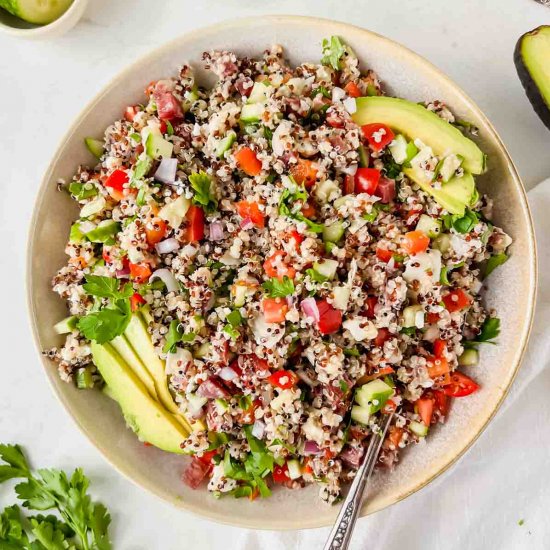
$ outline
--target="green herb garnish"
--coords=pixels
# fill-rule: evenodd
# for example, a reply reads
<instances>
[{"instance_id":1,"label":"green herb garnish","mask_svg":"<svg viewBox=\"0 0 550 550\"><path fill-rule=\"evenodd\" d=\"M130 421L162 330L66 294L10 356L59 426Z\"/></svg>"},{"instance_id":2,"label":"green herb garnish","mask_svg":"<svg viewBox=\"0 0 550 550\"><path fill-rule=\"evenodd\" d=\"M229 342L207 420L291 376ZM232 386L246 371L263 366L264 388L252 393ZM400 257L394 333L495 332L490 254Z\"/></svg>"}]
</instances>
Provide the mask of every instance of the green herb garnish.
<instances>
[{"instance_id":1,"label":"green herb garnish","mask_svg":"<svg viewBox=\"0 0 550 550\"><path fill-rule=\"evenodd\" d=\"M191 174L188 178L192 188L194 191L193 202L203 207L206 213L211 213L217 210L218 202L216 197L212 192L212 181L206 172L201 171L196 173Z\"/></svg>"},{"instance_id":2,"label":"green herb garnish","mask_svg":"<svg viewBox=\"0 0 550 550\"><path fill-rule=\"evenodd\" d=\"M497 267L503 264L508 260L509 256L504 252L492 256L489 258L485 266L484 272L483 274L484 278L488 277Z\"/></svg>"},{"instance_id":3,"label":"green herb garnish","mask_svg":"<svg viewBox=\"0 0 550 550\"><path fill-rule=\"evenodd\" d=\"M177 343L181 342L186 343L193 343L195 339L196 335L194 332L184 333L181 324L178 320L172 320L170 324L168 332L166 338L166 342L163 348L164 353L175 353Z\"/></svg>"},{"instance_id":4,"label":"green herb garnish","mask_svg":"<svg viewBox=\"0 0 550 550\"><path fill-rule=\"evenodd\" d=\"M97 195L98 191L95 185L89 182L84 183L73 181L69 184L68 189L69 193L78 201L93 197Z\"/></svg>"},{"instance_id":5,"label":"green herb garnish","mask_svg":"<svg viewBox=\"0 0 550 550\"><path fill-rule=\"evenodd\" d=\"M289 276L284 276L282 280L275 278L271 278L270 280L263 283L262 286L266 292L270 297L285 297L291 295L295 292L295 288L293 280L288 277Z\"/></svg>"},{"instance_id":6,"label":"green herb garnish","mask_svg":"<svg viewBox=\"0 0 550 550\"><path fill-rule=\"evenodd\" d=\"M321 60L322 64L331 66L336 70L340 70L341 66L341 60L346 52L346 48L338 36L331 36L330 39L324 39L322 43L322 50L323 56Z\"/></svg>"},{"instance_id":7,"label":"green herb garnish","mask_svg":"<svg viewBox=\"0 0 550 550\"><path fill-rule=\"evenodd\" d=\"M494 339L497 338L500 333L500 319L496 317L487 317L481 327L480 332L475 339L464 342L464 347L467 349L475 349L481 343L495 344Z\"/></svg>"}]
</instances>

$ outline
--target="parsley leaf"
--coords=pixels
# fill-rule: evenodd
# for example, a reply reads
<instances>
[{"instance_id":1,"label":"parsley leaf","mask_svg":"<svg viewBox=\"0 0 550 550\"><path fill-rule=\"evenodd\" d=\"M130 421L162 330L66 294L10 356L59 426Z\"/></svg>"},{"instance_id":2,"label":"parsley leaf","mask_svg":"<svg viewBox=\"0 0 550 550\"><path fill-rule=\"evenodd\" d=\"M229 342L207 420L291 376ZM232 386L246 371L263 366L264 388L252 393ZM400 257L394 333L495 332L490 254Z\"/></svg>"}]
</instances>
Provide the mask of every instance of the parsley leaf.
<instances>
[{"instance_id":1,"label":"parsley leaf","mask_svg":"<svg viewBox=\"0 0 550 550\"><path fill-rule=\"evenodd\" d=\"M217 210L218 202L216 198L212 193L212 179L203 171L191 174L188 178L192 188L195 192L193 198L193 203L203 206L206 213L211 213Z\"/></svg>"},{"instance_id":2,"label":"parsley leaf","mask_svg":"<svg viewBox=\"0 0 550 550\"><path fill-rule=\"evenodd\" d=\"M330 39L324 39L322 43L322 50L323 56L321 60L322 64L331 66L336 70L340 70L341 66L340 61L346 52L346 48L338 36L331 36Z\"/></svg>"},{"instance_id":3,"label":"parsley leaf","mask_svg":"<svg viewBox=\"0 0 550 550\"><path fill-rule=\"evenodd\" d=\"M73 181L69 184L68 189L71 195L78 201L93 197L97 195L98 191L94 184L90 182L83 183L75 181Z\"/></svg>"},{"instance_id":4,"label":"parsley leaf","mask_svg":"<svg viewBox=\"0 0 550 550\"><path fill-rule=\"evenodd\" d=\"M465 262L461 262L454 265L448 266L443 266L441 269L440 277L440 281L442 284L449 285L451 284L448 278L449 273L453 270L463 266Z\"/></svg>"},{"instance_id":5,"label":"parsley leaf","mask_svg":"<svg viewBox=\"0 0 550 550\"><path fill-rule=\"evenodd\" d=\"M356 347L352 348L345 348L343 351L344 355L354 357L358 357L360 356L360 352L359 351Z\"/></svg>"},{"instance_id":6,"label":"parsley leaf","mask_svg":"<svg viewBox=\"0 0 550 550\"><path fill-rule=\"evenodd\" d=\"M77 326L87 339L96 341L99 345L110 341L124 332L129 323L131 316L130 308L125 306L124 302L120 301L121 307L107 307L95 312L90 313L79 320Z\"/></svg>"},{"instance_id":7,"label":"parsley leaf","mask_svg":"<svg viewBox=\"0 0 550 550\"><path fill-rule=\"evenodd\" d=\"M95 275L86 275L86 282L83 286L84 291L88 294L102 298L111 298L116 300L130 297L133 294L133 290L130 284L126 284L121 288L119 288L119 280L115 278Z\"/></svg>"},{"instance_id":8,"label":"parsley leaf","mask_svg":"<svg viewBox=\"0 0 550 550\"><path fill-rule=\"evenodd\" d=\"M485 266L484 273L484 278L488 277L497 267L503 264L508 260L509 256L504 252L492 256L489 258Z\"/></svg>"},{"instance_id":9,"label":"parsley leaf","mask_svg":"<svg viewBox=\"0 0 550 550\"><path fill-rule=\"evenodd\" d=\"M143 178L147 176L152 167L153 162L152 158L144 154L139 159L135 165L132 176L131 183L132 186L135 186L138 181L143 180Z\"/></svg>"},{"instance_id":10,"label":"parsley leaf","mask_svg":"<svg viewBox=\"0 0 550 550\"><path fill-rule=\"evenodd\" d=\"M243 318L239 310L232 310L226 317L226 319L230 325L234 328L238 327L239 326L243 323Z\"/></svg>"},{"instance_id":11,"label":"parsley leaf","mask_svg":"<svg viewBox=\"0 0 550 550\"><path fill-rule=\"evenodd\" d=\"M285 297L294 293L295 291L294 281L287 276L284 276L282 280L275 278L271 278L270 280L263 283L262 286L270 297Z\"/></svg>"},{"instance_id":12,"label":"parsley leaf","mask_svg":"<svg viewBox=\"0 0 550 550\"><path fill-rule=\"evenodd\" d=\"M324 225L315 222L305 217L301 210L303 204L308 200L308 194L304 187L301 187L296 184L295 190L285 188L281 195L279 202L278 211L280 215L286 216L305 223L310 231L317 233L322 233L323 231ZM301 201L302 205L298 203Z\"/></svg>"},{"instance_id":13,"label":"parsley leaf","mask_svg":"<svg viewBox=\"0 0 550 550\"><path fill-rule=\"evenodd\" d=\"M313 282L322 283L327 282L328 278L314 270L313 268L310 268L306 269L306 275L308 275Z\"/></svg>"},{"instance_id":14,"label":"parsley leaf","mask_svg":"<svg viewBox=\"0 0 550 550\"><path fill-rule=\"evenodd\" d=\"M226 324L224 328L223 327L223 332L229 336L232 340L236 340L240 337L240 332L234 327L230 324Z\"/></svg>"},{"instance_id":15,"label":"parsley leaf","mask_svg":"<svg viewBox=\"0 0 550 550\"><path fill-rule=\"evenodd\" d=\"M457 215L447 215L443 217L443 221L446 229L455 229L458 233L465 234L469 233L475 227L479 221L479 218L476 213L470 210L466 210L465 214L461 217Z\"/></svg>"},{"instance_id":16,"label":"parsley leaf","mask_svg":"<svg viewBox=\"0 0 550 550\"><path fill-rule=\"evenodd\" d=\"M25 458L20 447L16 445L6 445L0 444L0 458L6 463L4 464L0 463L0 483L1 483L10 479L27 477L29 473L29 468Z\"/></svg>"},{"instance_id":17,"label":"parsley leaf","mask_svg":"<svg viewBox=\"0 0 550 550\"><path fill-rule=\"evenodd\" d=\"M481 343L485 343L496 344L492 341L500 334L500 319L496 317L487 317L481 327L480 332L475 339L464 342L464 347L467 349L475 349Z\"/></svg>"},{"instance_id":18,"label":"parsley leaf","mask_svg":"<svg viewBox=\"0 0 550 550\"><path fill-rule=\"evenodd\" d=\"M316 96L320 94L324 97L330 99L331 99L332 95L330 91L325 87L324 86L320 86L310 92L311 98L315 98Z\"/></svg>"},{"instance_id":19,"label":"parsley leaf","mask_svg":"<svg viewBox=\"0 0 550 550\"><path fill-rule=\"evenodd\" d=\"M181 323L177 320L172 320L169 327L169 330L166 337L166 342L163 348L164 353L174 353L176 349L176 344L180 342L188 343L192 343L197 335L193 332L187 333L183 333L183 328L182 330Z\"/></svg>"}]
</instances>

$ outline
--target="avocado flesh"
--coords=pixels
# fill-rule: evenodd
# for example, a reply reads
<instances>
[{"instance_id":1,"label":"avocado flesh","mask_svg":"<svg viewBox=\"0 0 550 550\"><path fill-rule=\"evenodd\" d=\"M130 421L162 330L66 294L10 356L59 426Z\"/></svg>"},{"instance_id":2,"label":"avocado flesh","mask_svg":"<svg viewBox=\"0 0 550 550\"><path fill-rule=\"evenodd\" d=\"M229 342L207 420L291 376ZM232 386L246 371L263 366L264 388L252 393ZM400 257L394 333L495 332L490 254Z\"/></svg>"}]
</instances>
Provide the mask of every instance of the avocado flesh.
<instances>
[{"instance_id":1,"label":"avocado flesh","mask_svg":"<svg viewBox=\"0 0 550 550\"><path fill-rule=\"evenodd\" d=\"M417 168L406 168L403 170L404 174L419 185L419 187L428 193L444 208L450 213L463 216L465 212L466 206L470 205L475 189L475 183L471 174L467 173L460 177L453 177L447 183L442 183L440 188L434 187L434 182L426 176L425 172Z\"/></svg>"},{"instance_id":2,"label":"avocado flesh","mask_svg":"<svg viewBox=\"0 0 550 550\"><path fill-rule=\"evenodd\" d=\"M191 432L191 427L181 413L176 405L168 388L164 362L159 358L145 324L140 314L133 314L125 332L125 336L138 357L149 372L153 379L157 396L160 402L169 412L173 413L184 428Z\"/></svg>"},{"instance_id":3,"label":"avocado flesh","mask_svg":"<svg viewBox=\"0 0 550 550\"><path fill-rule=\"evenodd\" d=\"M528 98L536 112L546 126L550 129L550 26L541 26L521 36L514 51L514 60L517 71Z\"/></svg>"},{"instance_id":4,"label":"avocado flesh","mask_svg":"<svg viewBox=\"0 0 550 550\"><path fill-rule=\"evenodd\" d=\"M141 441L147 442L165 451L182 454L181 443L189 433L159 403L150 396L145 386L131 368L125 363L112 346L108 344L102 345L92 342L91 347L94 364L96 365L109 389L106 393L118 402L128 424L136 434Z\"/></svg>"},{"instance_id":5,"label":"avocado flesh","mask_svg":"<svg viewBox=\"0 0 550 550\"><path fill-rule=\"evenodd\" d=\"M28 22L40 25L47 24L59 18L72 4L73 0L45 0L40 1L34 0L0 0L0 8L3 8L14 15Z\"/></svg>"},{"instance_id":6,"label":"avocado flesh","mask_svg":"<svg viewBox=\"0 0 550 550\"><path fill-rule=\"evenodd\" d=\"M373 123L382 123L411 139L419 139L424 143L432 148L435 155L442 158L452 153L460 155L464 158L462 166L465 170L474 174L482 174L485 169L485 155L474 142L466 137L455 127L421 105L403 99L381 96L356 98L357 111L351 116L358 126Z\"/></svg>"},{"instance_id":7,"label":"avocado flesh","mask_svg":"<svg viewBox=\"0 0 550 550\"><path fill-rule=\"evenodd\" d=\"M134 372L145 386L153 399L158 400L154 381L150 373L145 367L127 340L124 336L118 336L110 342L110 343L123 360Z\"/></svg>"}]
</instances>

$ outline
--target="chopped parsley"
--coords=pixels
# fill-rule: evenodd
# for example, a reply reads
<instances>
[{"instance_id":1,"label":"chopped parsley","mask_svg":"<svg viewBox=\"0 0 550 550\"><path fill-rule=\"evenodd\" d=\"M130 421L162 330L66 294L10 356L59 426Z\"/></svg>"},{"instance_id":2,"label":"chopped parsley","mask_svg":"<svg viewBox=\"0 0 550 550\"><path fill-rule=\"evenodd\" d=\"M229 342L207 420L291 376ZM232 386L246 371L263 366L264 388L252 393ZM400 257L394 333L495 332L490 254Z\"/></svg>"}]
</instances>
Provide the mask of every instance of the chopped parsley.
<instances>
[{"instance_id":1,"label":"chopped parsley","mask_svg":"<svg viewBox=\"0 0 550 550\"><path fill-rule=\"evenodd\" d=\"M218 204L217 198L215 196L212 192L212 179L203 171L190 174L188 178L194 192L193 201L196 204L202 206L206 213L211 213L217 210Z\"/></svg>"},{"instance_id":2,"label":"chopped parsley","mask_svg":"<svg viewBox=\"0 0 550 550\"><path fill-rule=\"evenodd\" d=\"M314 98L318 95L320 94L324 97L330 99L332 97L331 93L327 88L323 86L319 86L311 92L311 97Z\"/></svg>"},{"instance_id":3,"label":"chopped parsley","mask_svg":"<svg viewBox=\"0 0 550 550\"><path fill-rule=\"evenodd\" d=\"M195 339L196 335L194 332L187 333L183 333L183 328L182 330L181 323L177 320L173 320L170 324L168 332L166 338L166 342L163 348L164 353L175 353L177 343L181 342L184 343L193 343Z\"/></svg>"},{"instance_id":4,"label":"chopped parsley","mask_svg":"<svg viewBox=\"0 0 550 550\"><path fill-rule=\"evenodd\" d=\"M307 192L304 187L301 187L296 184L295 190L285 188L281 195L278 208L278 212L280 215L287 216L296 220L306 223L309 230L315 233L322 233L323 231L324 225L315 222L305 217L301 210L302 206L298 203L306 204L308 197Z\"/></svg>"},{"instance_id":5,"label":"chopped parsley","mask_svg":"<svg viewBox=\"0 0 550 550\"><path fill-rule=\"evenodd\" d=\"M167 130L167 135L171 136L175 133L174 132L173 126L169 120L167 120L165 121Z\"/></svg>"},{"instance_id":6,"label":"chopped parsley","mask_svg":"<svg viewBox=\"0 0 550 550\"><path fill-rule=\"evenodd\" d=\"M508 260L509 256L504 252L492 256L489 258L485 266L484 272L483 274L484 278L488 277L497 267L503 264Z\"/></svg>"},{"instance_id":7,"label":"chopped parsley","mask_svg":"<svg viewBox=\"0 0 550 550\"><path fill-rule=\"evenodd\" d=\"M143 178L147 176L152 167L153 161L149 156L142 154L134 167L131 181L131 185L135 186L137 182L143 180Z\"/></svg>"},{"instance_id":8,"label":"chopped parsley","mask_svg":"<svg viewBox=\"0 0 550 550\"><path fill-rule=\"evenodd\" d=\"M266 292L270 297L285 297L291 295L295 292L295 288L293 280L288 277L289 276L284 276L282 280L275 278L271 278L270 280L263 283L262 286Z\"/></svg>"},{"instance_id":9,"label":"chopped parsley","mask_svg":"<svg viewBox=\"0 0 550 550\"><path fill-rule=\"evenodd\" d=\"M226 319L230 325L234 328L238 327L239 326L243 323L243 318L239 310L233 310L227 315Z\"/></svg>"},{"instance_id":10,"label":"chopped parsley","mask_svg":"<svg viewBox=\"0 0 550 550\"><path fill-rule=\"evenodd\" d=\"M308 268L307 270L306 268L306 275L308 275L313 282L322 283L326 282L329 279L312 268Z\"/></svg>"},{"instance_id":11,"label":"chopped parsley","mask_svg":"<svg viewBox=\"0 0 550 550\"><path fill-rule=\"evenodd\" d=\"M322 64L331 66L337 71L341 69L341 60L346 52L346 46L342 42L338 36L331 36L330 39L324 39L322 43L322 48L323 56L321 60Z\"/></svg>"},{"instance_id":12,"label":"chopped parsley","mask_svg":"<svg viewBox=\"0 0 550 550\"><path fill-rule=\"evenodd\" d=\"M238 330L230 324L226 324L224 328L223 327L223 332L229 336L232 340L236 340L239 338L240 334Z\"/></svg>"},{"instance_id":13,"label":"chopped parsley","mask_svg":"<svg viewBox=\"0 0 550 550\"><path fill-rule=\"evenodd\" d=\"M464 347L467 349L475 349L481 343L486 343L495 344L494 339L497 338L500 333L500 319L496 317L487 317L481 327L480 332L475 339L464 342Z\"/></svg>"},{"instance_id":14,"label":"chopped parsley","mask_svg":"<svg viewBox=\"0 0 550 550\"><path fill-rule=\"evenodd\" d=\"M450 272L453 270L463 266L465 262L459 262L459 263L449 266L443 266L441 269L440 278L440 282L445 285L449 285L451 284L448 278Z\"/></svg>"},{"instance_id":15,"label":"chopped parsley","mask_svg":"<svg viewBox=\"0 0 550 550\"><path fill-rule=\"evenodd\" d=\"M98 191L95 185L89 182L83 183L74 181L69 184L68 189L69 193L78 201L93 197L97 195Z\"/></svg>"},{"instance_id":16,"label":"chopped parsley","mask_svg":"<svg viewBox=\"0 0 550 550\"><path fill-rule=\"evenodd\" d=\"M470 210L466 210L464 216L452 215L451 214L443 216L443 222L446 229L453 229L459 233L466 234L470 232L478 223L479 219L478 215L474 212Z\"/></svg>"}]
</instances>

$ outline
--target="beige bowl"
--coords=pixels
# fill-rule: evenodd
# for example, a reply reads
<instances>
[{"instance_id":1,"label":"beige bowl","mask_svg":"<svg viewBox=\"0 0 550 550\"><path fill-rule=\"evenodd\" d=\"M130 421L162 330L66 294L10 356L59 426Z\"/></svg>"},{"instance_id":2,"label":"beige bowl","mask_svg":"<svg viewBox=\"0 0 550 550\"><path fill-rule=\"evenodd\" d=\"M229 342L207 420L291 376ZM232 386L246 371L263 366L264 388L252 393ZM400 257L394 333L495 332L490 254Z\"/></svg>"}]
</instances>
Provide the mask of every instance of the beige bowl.
<instances>
[{"instance_id":1,"label":"beige bowl","mask_svg":"<svg viewBox=\"0 0 550 550\"><path fill-rule=\"evenodd\" d=\"M524 190L513 164L495 130L477 106L451 81L427 61L393 41L359 28L326 20L289 16L263 17L233 21L194 31L171 42L135 63L112 81L84 110L63 139L42 182L31 226L28 255L28 297L34 334L39 350L60 344L60 338L52 329L53 324L66 315L65 305L50 289L50 279L66 260L63 252L69 228L78 211L67 195L56 190L57 178L70 179L78 164L93 161L83 145L84 136L100 136L106 126L121 115L126 105L143 101L143 89L149 81L177 73L178 65L189 61L200 67L201 52L215 48L230 49L240 54L258 55L274 42L282 43L292 63L320 60L321 39L334 34L342 36L358 55L365 67L372 67L395 94L416 101L436 98L445 101L459 117L471 121L480 128L478 143L489 156L489 172L478 179L479 186L495 199L494 220L513 236L512 258L491 277L486 293L486 306L495 308L502 320L502 331L498 346L481 346L481 365L475 368L475 377L483 388L468 399L456 399L446 426L434 429L426 444L408 450L394 473L376 475L370 499L362 514L371 513L394 503L419 490L454 463L473 443L492 418L505 396L518 369L526 344L533 314L536 282L536 259L533 230ZM193 491L180 482L183 458L145 447L126 427L117 405L99 392L78 390L58 378L54 364L43 358L44 369L57 395L82 430L118 470L139 485L175 505L224 523L264 529L297 529L329 525L338 511L320 502L313 487L298 491L276 490L272 498L253 502L230 498L215 500L205 489ZM199 70L200 79L207 75Z\"/></svg>"}]
</instances>

